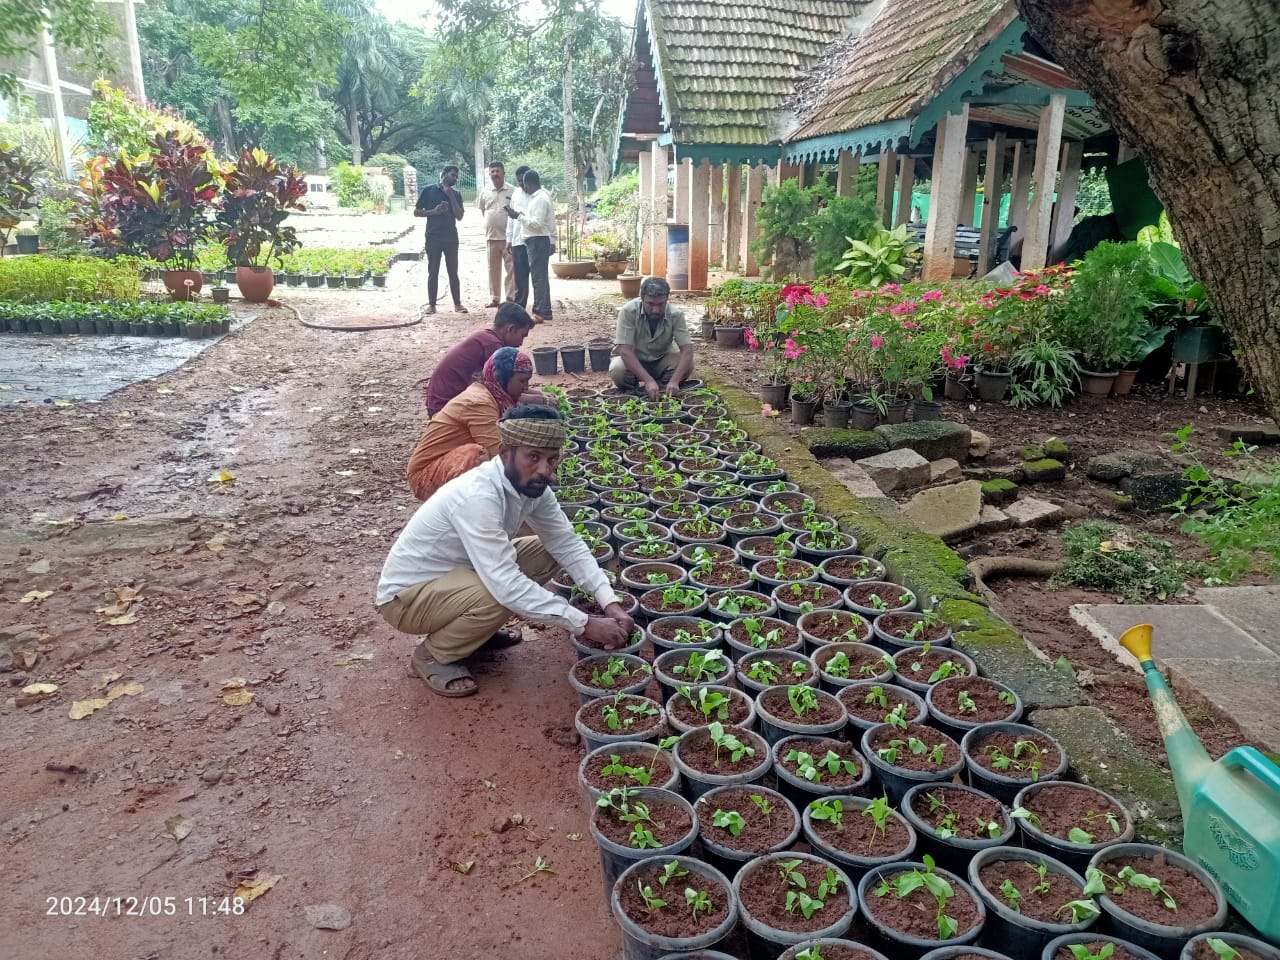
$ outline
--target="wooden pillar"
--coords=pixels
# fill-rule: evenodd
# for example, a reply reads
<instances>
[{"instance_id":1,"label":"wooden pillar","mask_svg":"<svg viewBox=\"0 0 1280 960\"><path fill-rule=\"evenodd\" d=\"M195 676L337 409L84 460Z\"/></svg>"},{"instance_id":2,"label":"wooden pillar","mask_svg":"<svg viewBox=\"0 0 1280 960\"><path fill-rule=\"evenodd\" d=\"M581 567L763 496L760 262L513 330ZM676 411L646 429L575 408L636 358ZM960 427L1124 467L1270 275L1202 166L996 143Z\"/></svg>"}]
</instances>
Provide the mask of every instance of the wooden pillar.
<instances>
[{"instance_id":1,"label":"wooden pillar","mask_svg":"<svg viewBox=\"0 0 1280 960\"><path fill-rule=\"evenodd\" d=\"M840 150L838 155L837 182L837 194L841 196L855 196L857 192L858 171L860 164L860 154L845 148Z\"/></svg>"},{"instance_id":2,"label":"wooden pillar","mask_svg":"<svg viewBox=\"0 0 1280 960\"><path fill-rule=\"evenodd\" d=\"M640 273L647 276L652 273L654 240L652 227L653 211L653 165L650 158L642 154L638 165L639 181L638 215L640 224L640 244L638 265Z\"/></svg>"},{"instance_id":3,"label":"wooden pillar","mask_svg":"<svg viewBox=\"0 0 1280 960\"><path fill-rule=\"evenodd\" d=\"M742 168L740 164L730 163L725 176L726 200L724 263L725 271L736 272L741 268L743 257L742 251L743 221Z\"/></svg>"},{"instance_id":4,"label":"wooden pillar","mask_svg":"<svg viewBox=\"0 0 1280 960\"><path fill-rule=\"evenodd\" d=\"M677 161L675 184L674 207L672 216L674 222L680 224L689 224L690 188L693 168L691 159L686 157Z\"/></svg>"},{"instance_id":5,"label":"wooden pillar","mask_svg":"<svg viewBox=\"0 0 1280 960\"><path fill-rule=\"evenodd\" d=\"M773 169L773 185L777 186L789 179L796 179L798 183L802 184L803 178L803 168L800 164L790 163L784 159L779 160Z\"/></svg>"},{"instance_id":6,"label":"wooden pillar","mask_svg":"<svg viewBox=\"0 0 1280 960\"><path fill-rule=\"evenodd\" d=\"M1014 238L1025 240L1031 181L1034 169L1035 151L1031 145L1022 141L1014 143L1011 178L1011 192L1008 224L1018 228Z\"/></svg>"},{"instance_id":7,"label":"wooden pillar","mask_svg":"<svg viewBox=\"0 0 1280 960\"><path fill-rule=\"evenodd\" d=\"M879 163L877 187L877 209L882 223L887 227L892 224L894 205L894 192L897 157L894 151L890 149L882 149L879 158Z\"/></svg>"},{"instance_id":8,"label":"wooden pillar","mask_svg":"<svg viewBox=\"0 0 1280 960\"><path fill-rule=\"evenodd\" d=\"M668 213L669 184L668 179L669 161L668 148L654 141L651 148L652 183L653 189L653 214L651 229L653 247L652 252L651 276L665 277L667 269L666 256L666 224Z\"/></svg>"},{"instance_id":9,"label":"wooden pillar","mask_svg":"<svg viewBox=\"0 0 1280 960\"><path fill-rule=\"evenodd\" d=\"M1059 188L1053 215L1048 252L1050 256L1066 243L1072 230L1080 180L1083 154L1083 143L1079 141L1072 141L1063 145L1061 153Z\"/></svg>"},{"instance_id":10,"label":"wooden pillar","mask_svg":"<svg viewBox=\"0 0 1280 960\"><path fill-rule=\"evenodd\" d=\"M935 282L944 282L952 277L955 243L955 228L958 221L963 184L969 104L965 104L959 114L946 114L938 124L933 165L930 211L927 225L923 257L922 279Z\"/></svg>"},{"instance_id":11,"label":"wooden pillar","mask_svg":"<svg viewBox=\"0 0 1280 960\"><path fill-rule=\"evenodd\" d=\"M708 286L709 258L709 220L711 167L708 160L703 159L695 166L691 166L689 205L689 289L696 291L706 290Z\"/></svg>"},{"instance_id":12,"label":"wooden pillar","mask_svg":"<svg viewBox=\"0 0 1280 960\"><path fill-rule=\"evenodd\" d=\"M987 142L986 165L981 220L981 235L976 274L981 277L992 269L995 240L999 232L999 216L1003 190L1006 138L1004 133L997 133Z\"/></svg>"},{"instance_id":13,"label":"wooden pillar","mask_svg":"<svg viewBox=\"0 0 1280 960\"><path fill-rule=\"evenodd\" d=\"M898 171L898 198L896 215L893 222L895 226L910 222L912 206L912 189L914 182L915 159L907 156L899 157Z\"/></svg>"},{"instance_id":14,"label":"wooden pillar","mask_svg":"<svg viewBox=\"0 0 1280 960\"><path fill-rule=\"evenodd\" d=\"M966 150L964 174L958 222L972 228L976 224L975 214L980 155L976 150Z\"/></svg>"},{"instance_id":15,"label":"wooden pillar","mask_svg":"<svg viewBox=\"0 0 1280 960\"><path fill-rule=\"evenodd\" d=\"M743 277L760 276L760 269L757 257L751 245L759 234L758 219L758 210L761 202L764 171L763 165L753 165L748 168L746 195L744 209L742 244L744 268Z\"/></svg>"},{"instance_id":16,"label":"wooden pillar","mask_svg":"<svg viewBox=\"0 0 1280 960\"><path fill-rule=\"evenodd\" d=\"M1046 264L1050 239L1051 216L1066 99L1063 94L1052 94L1048 105L1041 109L1037 140L1034 179L1034 194L1030 200L1026 234L1022 249L1021 267L1022 271L1042 269Z\"/></svg>"},{"instance_id":17,"label":"wooden pillar","mask_svg":"<svg viewBox=\"0 0 1280 960\"><path fill-rule=\"evenodd\" d=\"M710 198L708 243L710 265L723 266L723 261L725 203L724 192L724 164L716 164L710 170Z\"/></svg>"}]
</instances>

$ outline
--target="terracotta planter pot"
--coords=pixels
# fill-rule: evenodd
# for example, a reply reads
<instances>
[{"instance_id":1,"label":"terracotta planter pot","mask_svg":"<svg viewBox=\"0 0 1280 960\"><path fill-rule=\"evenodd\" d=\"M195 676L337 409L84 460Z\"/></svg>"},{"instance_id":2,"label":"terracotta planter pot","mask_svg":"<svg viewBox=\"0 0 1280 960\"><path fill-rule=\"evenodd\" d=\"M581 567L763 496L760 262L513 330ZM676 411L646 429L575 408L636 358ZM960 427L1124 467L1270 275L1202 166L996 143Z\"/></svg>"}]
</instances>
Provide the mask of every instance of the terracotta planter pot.
<instances>
[{"instance_id":1,"label":"terracotta planter pot","mask_svg":"<svg viewBox=\"0 0 1280 960\"><path fill-rule=\"evenodd\" d=\"M161 279L170 295L175 301L186 301L191 299L200 292L203 284L203 277L199 271L191 270L167 270L162 273Z\"/></svg>"},{"instance_id":2,"label":"terracotta planter pot","mask_svg":"<svg viewBox=\"0 0 1280 960\"><path fill-rule=\"evenodd\" d=\"M592 273L596 267L594 261L565 261L563 262L554 262L550 265L557 279L584 279Z\"/></svg>"},{"instance_id":3,"label":"terracotta planter pot","mask_svg":"<svg viewBox=\"0 0 1280 960\"><path fill-rule=\"evenodd\" d=\"M1111 391L1114 396L1122 396L1130 394L1139 369L1135 368L1121 370L1116 376L1113 382Z\"/></svg>"},{"instance_id":4,"label":"terracotta planter pot","mask_svg":"<svg viewBox=\"0 0 1280 960\"><path fill-rule=\"evenodd\" d=\"M236 282L244 300L248 302L262 303L268 299L274 287L274 275L270 267L242 266L236 267Z\"/></svg>"},{"instance_id":5,"label":"terracotta planter pot","mask_svg":"<svg viewBox=\"0 0 1280 960\"><path fill-rule=\"evenodd\" d=\"M602 278L609 279L614 279L626 272L627 264L625 261L601 261L599 260L595 262L595 270Z\"/></svg>"},{"instance_id":6,"label":"terracotta planter pot","mask_svg":"<svg viewBox=\"0 0 1280 960\"><path fill-rule=\"evenodd\" d=\"M640 287L644 278L640 275L624 275L618 277L618 279L621 295L629 299L633 299L639 295L640 291Z\"/></svg>"},{"instance_id":7,"label":"terracotta planter pot","mask_svg":"<svg viewBox=\"0 0 1280 960\"><path fill-rule=\"evenodd\" d=\"M1082 394L1104 397L1111 393L1113 384L1118 374L1114 371L1094 371L1082 369L1080 374Z\"/></svg>"}]
</instances>

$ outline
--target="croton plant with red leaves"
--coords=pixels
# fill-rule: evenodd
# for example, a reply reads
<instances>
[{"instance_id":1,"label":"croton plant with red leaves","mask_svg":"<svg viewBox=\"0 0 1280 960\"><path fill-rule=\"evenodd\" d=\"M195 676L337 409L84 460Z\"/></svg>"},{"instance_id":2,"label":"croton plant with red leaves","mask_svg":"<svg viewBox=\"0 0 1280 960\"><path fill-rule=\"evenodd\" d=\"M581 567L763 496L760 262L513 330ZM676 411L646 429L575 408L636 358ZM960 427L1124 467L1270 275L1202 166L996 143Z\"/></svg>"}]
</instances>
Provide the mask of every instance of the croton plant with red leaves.
<instances>
[{"instance_id":1,"label":"croton plant with red leaves","mask_svg":"<svg viewBox=\"0 0 1280 960\"><path fill-rule=\"evenodd\" d=\"M227 252L229 261L236 264L262 267L292 252L299 244L294 228L282 226L290 211L306 209L300 201L307 194L307 186L294 167L281 165L263 149L242 149L235 167L227 173L224 194L216 215L216 231Z\"/></svg>"}]
</instances>

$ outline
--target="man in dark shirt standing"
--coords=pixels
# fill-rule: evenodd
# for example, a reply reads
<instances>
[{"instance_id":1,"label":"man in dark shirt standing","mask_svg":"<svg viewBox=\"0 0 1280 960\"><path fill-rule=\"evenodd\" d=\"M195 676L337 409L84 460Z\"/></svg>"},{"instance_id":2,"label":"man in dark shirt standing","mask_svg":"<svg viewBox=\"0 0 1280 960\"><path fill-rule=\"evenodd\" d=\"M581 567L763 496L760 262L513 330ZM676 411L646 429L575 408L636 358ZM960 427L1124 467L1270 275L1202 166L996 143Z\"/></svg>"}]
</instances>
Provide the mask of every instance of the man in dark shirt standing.
<instances>
[{"instance_id":1,"label":"man in dark shirt standing","mask_svg":"<svg viewBox=\"0 0 1280 960\"><path fill-rule=\"evenodd\" d=\"M415 217L426 217L425 246L428 259L428 306L424 313L432 314L436 313L440 260L444 257L450 288L456 312L468 313L461 301L458 262L459 242L456 223L462 219L464 212L462 198L455 188L459 175L458 165L450 164L443 168L439 184L426 186L421 192L414 211Z\"/></svg>"}]
</instances>

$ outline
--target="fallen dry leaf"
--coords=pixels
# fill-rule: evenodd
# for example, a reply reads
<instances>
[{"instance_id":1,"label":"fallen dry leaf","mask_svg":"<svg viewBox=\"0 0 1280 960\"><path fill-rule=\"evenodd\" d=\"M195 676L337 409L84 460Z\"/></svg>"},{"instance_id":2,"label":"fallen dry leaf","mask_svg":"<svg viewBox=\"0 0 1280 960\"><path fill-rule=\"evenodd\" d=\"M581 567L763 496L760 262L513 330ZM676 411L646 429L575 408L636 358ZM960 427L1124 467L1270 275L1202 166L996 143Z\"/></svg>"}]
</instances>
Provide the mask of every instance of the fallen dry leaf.
<instances>
[{"instance_id":1,"label":"fallen dry leaf","mask_svg":"<svg viewBox=\"0 0 1280 960\"><path fill-rule=\"evenodd\" d=\"M102 675L98 684L98 688L102 689L117 680L121 678L122 674L119 670L112 670Z\"/></svg>"},{"instance_id":2,"label":"fallen dry leaf","mask_svg":"<svg viewBox=\"0 0 1280 960\"><path fill-rule=\"evenodd\" d=\"M238 606L248 606L254 604L261 604L261 599L258 595L251 593L238 593L231 597L231 603Z\"/></svg>"},{"instance_id":3,"label":"fallen dry leaf","mask_svg":"<svg viewBox=\"0 0 1280 960\"><path fill-rule=\"evenodd\" d=\"M107 625L130 625L137 622L136 614L130 613L118 617L112 618L107 621Z\"/></svg>"},{"instance_id":4,"label":"fallen dry leaf","mask_svg":"<svg viewBox=\"0 0 1280 960\"><path fill-rule=\"evenodd\" d=\"M241 880L232 896L239 898L247 903L257 899L274 887L284 877L280 875L274 875L257 873L252 878Z\"/></svg>"},{"instance_id":5,"label":"fallen dry leaf","mask_svg":"<svg viewBox=\"0 0 1280 960\"><path fill-rule=\"evenodd\" d=\"M351 654L346 658L335 662L335 665L346 667L356 666L363 662L373 661L373 654L367 653L361 653L359 654Z\"/></svg>"},{"instance_id":6,"label":"fallen dry leaf","mask_svg":"<svg viewBox=\"0 0 1280 960\"><path fill-rule=\"evenodd\" d=\"M475 865L475 859L462 862L454 862L454 869L461 874L465 875L469 874Z\"/></svg>"},{"instance_id":7,"label":"fallen dry leaf","mask_svg":"<svg viewBox=\"0 0 1280 960\"><path fill-rule=\"evenodd\" d=\"M107 690L104 697L109 701L115 700L122 696L132 696L137 695L143 692L145 688L141 683L131 680L126 680L116 683Z\"/></svg>"},{"instance_id":8,"label":"fallen dry leaf","mask_svg":"<svg viewBox=\"0 0 1280 960\"><path fill-rule=\"evenodd\" d=\"M223 696L223 701L226 705L233 706L245 706L251 704L254 699L254 694L250 691L246 689L237 689L228 691Z\"/></svg>"},{"instance_id":9,"label":"fallen dry leaf","mask_svg":"<svg viewBox=\"0 0 1280 960\"><path fill-rule=\"evenodd\" d=\"M231 689L242 688L247 685L247 679L240 677L234 677L226 680L221 684L221 689L226 690Z\"/></svg>"},{"instance_id":10,"label":"fallen dry leaf","mask_svg":"<svg viewBox=\"0 0 1280 960\"><path fill-rule=\"evenodd\" d=\"M19 603L27 604L45 599L53 595L53 590L42 591L38 590L31 590L18 600Z\"/></svg>"},{"instance_id":11,"label":"fallen dry leaf","mask_svg":"<svg viewBox=\"0 0 1280 960\"><path fill-rule=\"evenodd\" d=\"M190 834L193 828L194 824L193 820L181 814L177 814L166 819L165 823L166 827L166 833L177 841L180 841Z\"/></svg>"},{"instance_id":12,"label":"fallen dry leaf","mask_svg":"<svg viewBox=\"0 0 1280 960\"><path fill-rule=\"evenodd\" d=\"M98 710L109 705L111 701L107 699L98 698L81 701L74 701L71 705L69 712L69 719L74 720L82 719L89 716Z\"/></svg>"},{"instance_id":13,"label":"fallen dry leaf","mask_svg":"<svg viewBox=\"0 0 1280 960\"><path fill-rule=\"evenodd\" d=\"M33 683L22 688L22 693L26 695L48 695L54 693L58 689L58 685L50 683Z\"/></svg>"},{"instance_id":14,"label":"fallen dry leaf","mask_svg":"<svg viewBox=\"0 0 1280 960\"><path fill-rule=\"evenodd\" d=\"M227 533L221 532L216 534L206 542L207 548L211 551L217 553L226 548L227 542Z\"/></svg>"},{"instance_id":15,"label":"fallen dry leaf","mask_svg":"<svg viewBox=\"0 0 1280 960\"><path fill-rule=\"evenodd\" d=\"M228 484L235 481L235 476L229 471L223 468L208 477L206 482L213 484Z\"/></svg>"},{"instance_id":16,"label":"fallen dry leaf","mask_svg":"<svg viewBox=\"0 0 1280 960\"><path fill-rule=\"evenodd\" d=\"M123 521L129 519L127 515L122 513L114 515L112 519L116 521Z\"/></svg>"},{"instance_id":17,"label":"fallen dry leaf","mask_svg":"<svg viewBox=\"0 0 1280 960\"><path fill-rule=\"evenodd\" d=\"M342 477L349 477L355 475L356 471L348 469L344 470L340 470L336 472L336 475Z\"/></svg>"}]
</instances>

